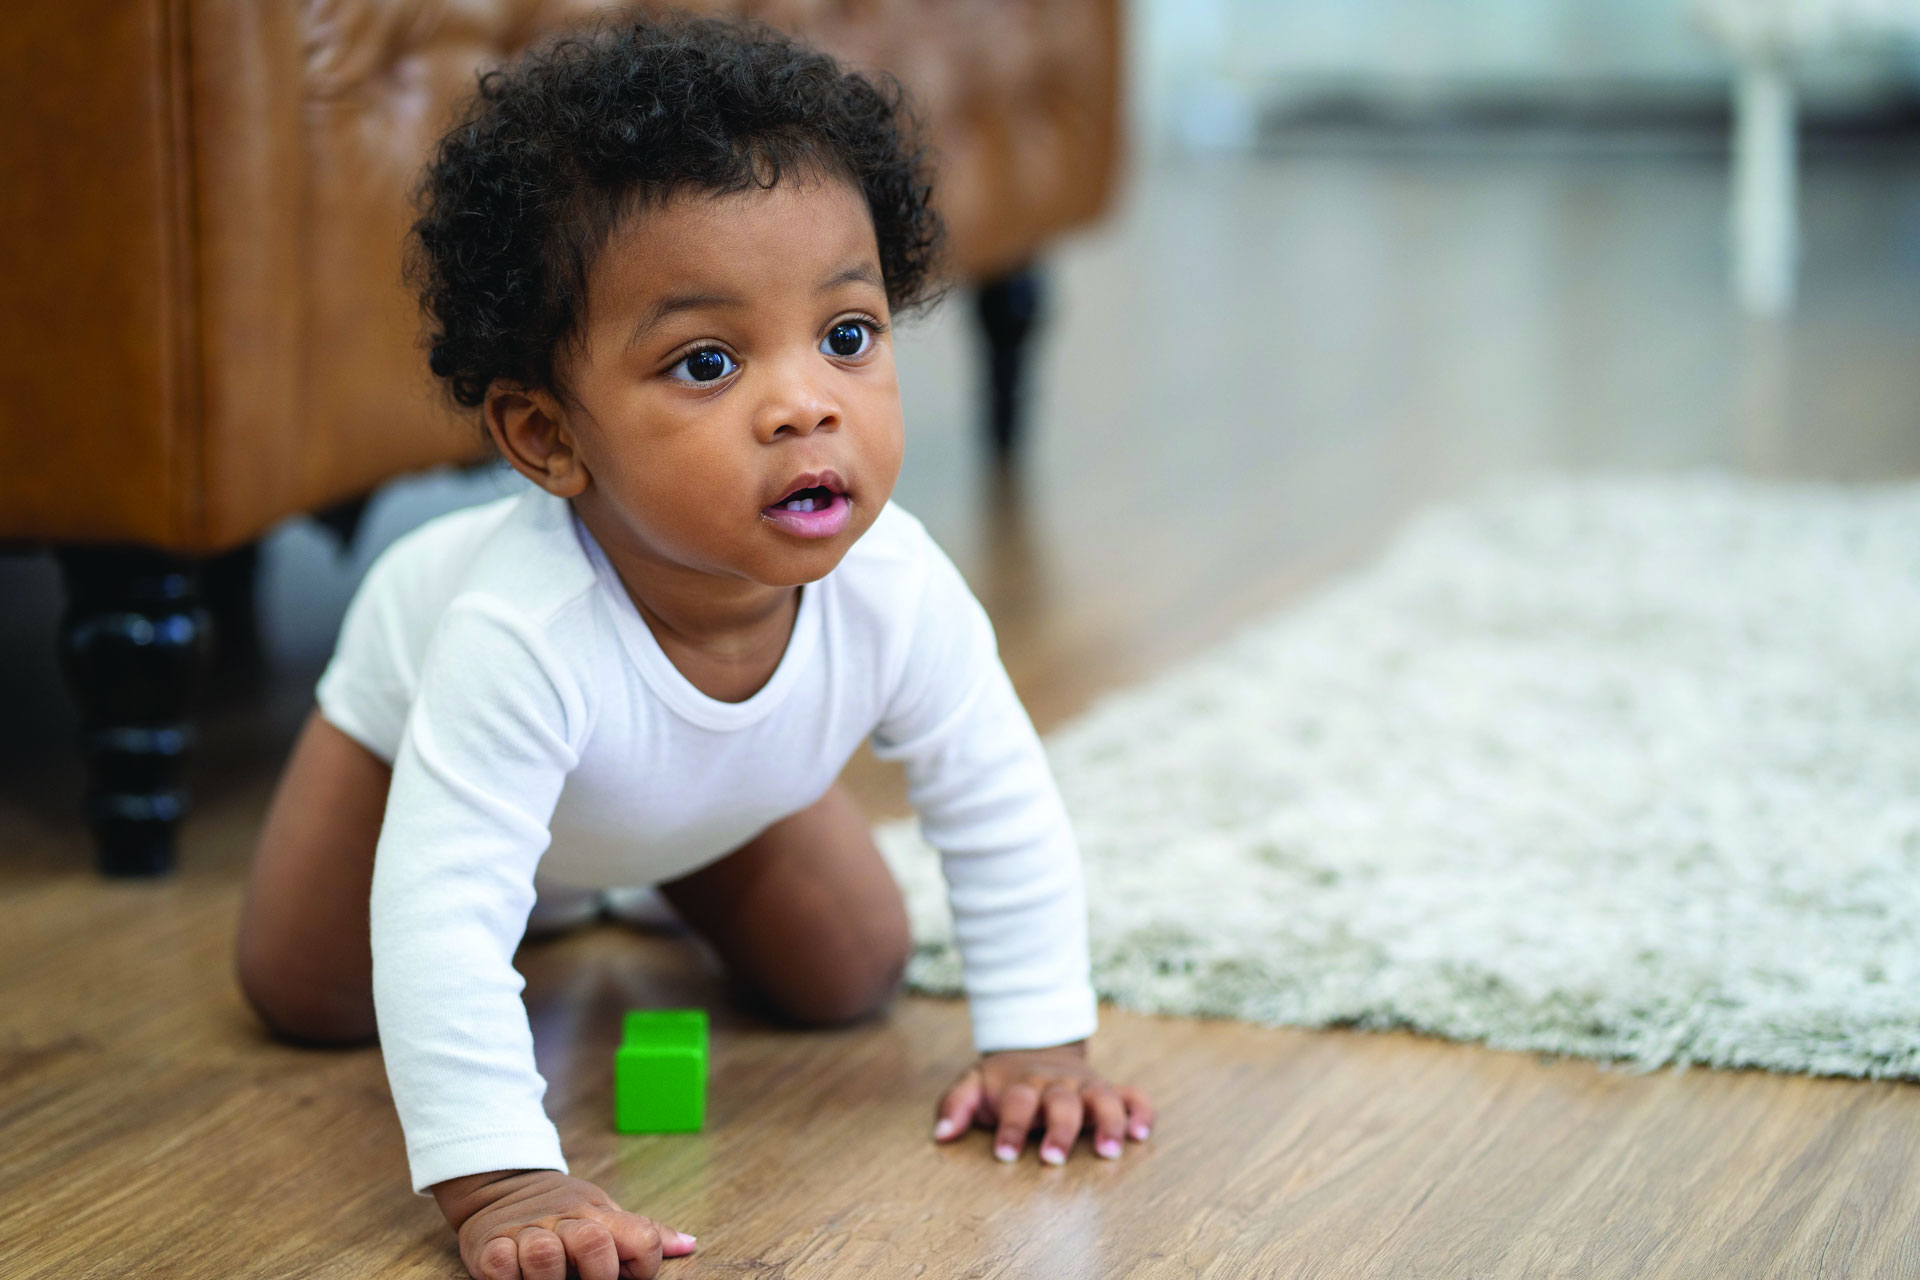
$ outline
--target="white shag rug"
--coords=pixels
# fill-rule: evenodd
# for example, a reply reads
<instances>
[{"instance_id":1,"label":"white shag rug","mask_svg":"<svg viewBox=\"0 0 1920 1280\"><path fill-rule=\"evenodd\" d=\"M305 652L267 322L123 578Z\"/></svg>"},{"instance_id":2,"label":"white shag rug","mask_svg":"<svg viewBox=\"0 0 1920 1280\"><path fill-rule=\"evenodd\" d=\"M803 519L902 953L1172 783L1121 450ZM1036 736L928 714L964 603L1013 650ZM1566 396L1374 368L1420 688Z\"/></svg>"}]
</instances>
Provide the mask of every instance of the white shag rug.
<instances>
[{"instance_id":1,"label":"white shag rug","mask_svg":"<svg viewBox=\"0 0 1920 1280\"><path fill-rule=\"evenodd\" d=\"M1867 1077L1920 1077L1920 488L1764 484L1710 475L1596 480L1529 479L1417 521L1377 566L1143 687L1108 698L1047 742L1086 859L1094 982L1102 997L1131 1009L1307 1026L1403 1027L1488 1045L1656 1065L1695 1063ZM962 989L937 860L907 820L881 829L881 844L907 895L918 946L908 985L938 995Z\"/></svg>"}]
</instances>

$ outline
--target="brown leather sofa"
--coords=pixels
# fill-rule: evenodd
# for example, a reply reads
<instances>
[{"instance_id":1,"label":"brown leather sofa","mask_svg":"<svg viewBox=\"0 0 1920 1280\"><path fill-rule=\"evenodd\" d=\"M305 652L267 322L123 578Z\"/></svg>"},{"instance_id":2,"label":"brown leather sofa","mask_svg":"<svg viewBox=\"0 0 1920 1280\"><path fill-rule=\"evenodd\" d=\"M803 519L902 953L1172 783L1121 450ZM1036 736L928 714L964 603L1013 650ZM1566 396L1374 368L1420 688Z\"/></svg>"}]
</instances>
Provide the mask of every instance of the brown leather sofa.
<instances>
[{"instance_id":1,"label":"brown leather sofa","mask_svg":"<svg viewBox=\"0 0 1920 1280\"><path fill-rule=\"evenodd\" d=\"M0 146L10 177L0 188L0 383L0 547L58 552L70 587L62 648L86 724L90 818L109 874L150 874L170 867L194 684L209 644L200 570L210 556L248 544L280 519L354 500L401 473L476 456L475 434L446 410L424 367L417 308L399 278L415 171L478 70L598 6L528 0L16 0L0 20ZM806 36L856 65L899 74L922 109L941 162L937 186L959 281L972 285L988 341L991 438L1011 445L1020 347L1037 299L1031 264L1054 235L1095 218L1110 199L1118 160L1120 25L1118 0L793 0L690 7L749 13Z\"/></svg>"}]
</instances>

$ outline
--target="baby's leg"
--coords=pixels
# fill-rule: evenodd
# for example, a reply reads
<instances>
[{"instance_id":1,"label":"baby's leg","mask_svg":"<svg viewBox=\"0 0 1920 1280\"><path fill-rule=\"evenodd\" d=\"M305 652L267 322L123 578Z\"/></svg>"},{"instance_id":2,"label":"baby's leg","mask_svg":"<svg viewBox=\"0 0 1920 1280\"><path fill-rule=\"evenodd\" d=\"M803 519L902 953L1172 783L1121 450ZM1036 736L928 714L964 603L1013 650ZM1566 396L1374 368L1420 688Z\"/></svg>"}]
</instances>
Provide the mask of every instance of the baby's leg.
<instances>
[{"instance_id":1,"label":"baby's leg","mask_svg":"<svg viewBox=\"0 0 1920 1280\"><path fill-rule=\"evenodd\" d=\"M832 1025L861 1019L883 1008L902 975L913 948L904 900L874 842L865 815L838 784L812 806L777 823L720 861L658 887L678 914L714 946L732 973L787 1016L809 1025Z\"/></svg>"},{"instance_id":2,"label":"baby's leg","mask_svg":"<svg viewBox=\"0 0 1920 1280\"><path fill-rule=\"evenodd\" d=\"M314 712L309 715L272 800L249 874L236 947L236 966L242 991L263 1020L275 1033L300 1042L363 1043L375 1037L368 919L372 871L391 773L387 764Z\"/></svg>"}]
</instances>

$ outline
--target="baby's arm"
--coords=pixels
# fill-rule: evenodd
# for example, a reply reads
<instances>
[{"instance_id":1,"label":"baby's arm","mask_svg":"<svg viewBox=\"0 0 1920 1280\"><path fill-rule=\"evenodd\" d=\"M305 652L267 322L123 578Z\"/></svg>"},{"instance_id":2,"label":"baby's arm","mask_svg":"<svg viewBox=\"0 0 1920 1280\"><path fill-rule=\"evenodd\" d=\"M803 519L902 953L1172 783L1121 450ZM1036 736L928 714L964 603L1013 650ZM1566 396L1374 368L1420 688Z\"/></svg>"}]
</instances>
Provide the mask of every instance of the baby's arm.
<instances>
[{"instance_id":1,"label":"baby's arm","mask_svg":"<svg viewBox=\"0 0 1920 1280\"><path fill-rule=\"evenodd\" d=\"M1097 1025L1097 1002L1090 982L1084 886L1077 844L1037 736L998 657L991 624L950 561L930 541L925 544L924 586L905 667L873 740L877 755L906 762L910 795L927 840L941 852L979 1059L943 1097L935 1137L946 1141L975 1124L997 1128L996 1155L1013 1160L1037 1123L1046 1129L1039 1153L1049 1164L1063 1161L1084 1124L1092 1122L1097 1153L1117 1157L1125 1135L1144 1140L1152 1123L1153 1107L1141 1090L1107 1084L1088 1065L1084 1044Z\"/></svg>"},{"instance_id":2,"label":"baby's arm","mask_svg":"<svg viewBox=\"0 0 1920 1280\"><path fill-rule=\"evenodd\" d=\"M458 1236L462 1257L473 1276L501 1280L544 1269L556 1258L591 1265L615 1254L630 1275L651 1276L661 1254L685 1253L679 1234L623 1211L598 1186L567 1176L557 1132L541 1106L546 1086L536 1067L521 978L511 963L534 900L533 879L561 787L590 728L588 708L567 666L541 632L483 596L454 601L435 633L395 765L374 871L370 917L375 1009L390 1083L405 1136L415 1192L432 1194Z\"/></svg>"}]
</instances>

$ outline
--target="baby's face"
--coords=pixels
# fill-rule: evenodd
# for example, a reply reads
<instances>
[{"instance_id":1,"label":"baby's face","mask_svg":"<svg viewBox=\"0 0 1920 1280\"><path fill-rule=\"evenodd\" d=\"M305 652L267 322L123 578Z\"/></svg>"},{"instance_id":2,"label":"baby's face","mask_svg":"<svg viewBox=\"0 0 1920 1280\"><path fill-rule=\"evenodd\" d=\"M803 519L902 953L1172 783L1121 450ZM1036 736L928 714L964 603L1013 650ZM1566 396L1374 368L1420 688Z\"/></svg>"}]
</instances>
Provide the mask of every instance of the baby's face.
<instances>
[{"instance_id":1,"label":"baby's face","mask_svg":"<svg viewBox=\"0 0 1920 1280\"><path fill-rule=\"evenodd\" d=\"M696 572L780 587L813 581L828 573L875 520L893 489L903 457L903 427L887 303L870 216L860 193L844 180L783 178L774 188L723 196L695 192L639 212L613 233L592 273L583 331L584 352L567 371L578 406L566 415L591 483L575 504L617 563L667 563Z\"/></svg>"}]
</instances>

